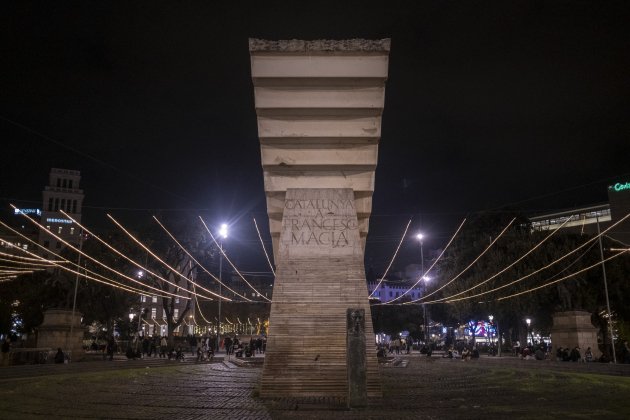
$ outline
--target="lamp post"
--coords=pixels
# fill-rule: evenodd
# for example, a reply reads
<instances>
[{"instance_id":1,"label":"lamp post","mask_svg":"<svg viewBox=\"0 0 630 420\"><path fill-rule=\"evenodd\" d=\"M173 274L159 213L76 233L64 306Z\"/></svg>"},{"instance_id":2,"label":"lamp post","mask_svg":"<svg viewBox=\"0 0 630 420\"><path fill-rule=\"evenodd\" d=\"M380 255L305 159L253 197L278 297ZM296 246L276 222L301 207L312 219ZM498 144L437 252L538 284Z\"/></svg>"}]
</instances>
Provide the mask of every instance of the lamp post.
<instances>
[{"instance_id":1,"label":"lamp post","mask_svg":"<svg viewBox=\"0 0 630 420\"><path fill-rule=\"evenodd\" d=\"M427 284L427 280L428 280L425 276L424 264L423 249L423 243L424 235L421 233L419 233L415 236L418 240L420 245L421 267L421 278L423 282L423 299L426 294ZM426 303L424 302L422 303L423 309L423 323L424 337L424 341L425 347L428 343L428 327L427 318Z\"/></svg>"},{"instance_id":2,"label":"lamp post","mask_svg":"<svg viewBox=\"0 0 630 420\"><path fill-rule=\"evenodd\" d=\"M609 300L609 296L608 292L606 270L604 262L603 248L599 222L599 216L597 216L597 230L599 237L599 242L601 265L602 269L607 309L608 319L609 332L611 343L611 348L613 356L613 361L616 365L617 362L612 323L612 317Z\"/></svg>"},{"instance_id":3,"label":"lamp post","mask_svg":"<svg viewBox=\"0 0 630 420\"><path fill-rule=\"evenodd\" d=\"M497 344L498 356L501 357L501 337L498 322L498 320L496 325L495 325L497 336ZM489 315L489 319L492 324L494 317L493 315Z\"/></svg>"},{"instance_id":4,"label":"lamp post","mask_svg":"<svg viewBox=\"0 0 630 420\"><path fill-rule=\"evenodd\" d=\"M138 323L138 334L140 334L141 330L141 325L142 319L143 309L144 308L140 307ZM144 277L145 273L143 270L138 270L137 275L137 276L140 281ZM144 336L144 332L142 335Z\"/></svg>"},{"instance_id":5,"label":"lamp post","mask_svg":"<svg viewBox=\"0 0 630 420\"><path fill-rule=\"evenodd\" d=\"M525 320L527 325L526 339L526 343L529 343L529 336L531 323L531 319L529 318L528 318ZM533 339L531 344L533 345Z\"/></svg>"},{"instance_id":6,"label":"lamp post","mask_svg":"<svg viewBox=\"0 0 630 420\"><path fill-rule=\"evenodd\" d=\"M129 332L130 334L129 339L129 343L128 345L130 348L133 342L133 331L132 324L134 316L134 313L130 312L129 315ZM136 349L134 347L134 354L136 351ZM135 359L135 354L134 356Z\"/></svg>"},{"instance_id":7,"label":"lamp post","mask_svg":"<svg viewBox=\"0 0 630 420\"><path fill-rule=\"evenodd\" d=\"M227 238L228 234L228 226L224 222L221 226L219 231L220 241L220 250L219 273L219 294L220 296L218 302L218 319L217 342L217 352L219 351L221 330L221 314L222 292L222 267L223 245L223 239Z\"/></svg>"},{"instance_id":8,"label":"lamp post","mask_svg":"<svg viewBox=\"0 0 630 420\"><path fill-rule=\"evenodd\" d=\"M79 251L77 263L78 271L76 272L73 302L71 321L70 330L70 334L69 336L72 341L75 321L76 304L78 288L78 283L80 275L81 254L82 250L83 242L83 229L79 233ZM66 348L68 345L66 337Z\"/></svg>"}]
</instances>

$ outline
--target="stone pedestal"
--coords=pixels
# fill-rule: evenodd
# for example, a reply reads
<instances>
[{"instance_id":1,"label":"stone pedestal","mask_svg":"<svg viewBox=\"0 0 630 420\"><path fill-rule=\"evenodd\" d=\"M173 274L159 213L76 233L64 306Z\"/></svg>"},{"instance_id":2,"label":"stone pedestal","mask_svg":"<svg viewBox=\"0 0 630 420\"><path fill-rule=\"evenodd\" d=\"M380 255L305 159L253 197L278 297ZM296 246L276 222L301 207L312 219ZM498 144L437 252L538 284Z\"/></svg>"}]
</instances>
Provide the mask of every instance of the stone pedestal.
<instances>
[{"instance_id":1,"label":"stone pedestal","mask_svg":"<svg viewBox=\"0 0 630 420\"><path fill-rule=\"evenodd\" d=\"M365 310L358 308L347 308L347 365L348 387L348 408L358 408L367 406L366 371L367 366L366 359L365 326Z\"/></svg>"},{"instance_id":2,"label":"stone pedestal","mask_svg":"<svg viewBox=\"0 0 630 420\"><path fill-rule=\"evenodd\" d=\"M598 346L598 329L591 324L591 313L583 311L567 311L565 312L558 312L553 315L553 326L551 332L551 337L554 355L556 350L560 347L573 349L576 345L580 347L582 357L589 346L593 354L594 359L599 358L602 354Z\"/></svg>"},{"instance_id":3,"label":"stone pedestal","mask_svg":"<svg viewBox=\"0 0 630 420\"><path fill-rule=\"evenodd\" d=\"M269 332L261 385L260 397L348 397L347 308L363 313L364 330L355 333L364 335L353 340L354 354L365 353L363 380L369 397L381 396L381 390L364 268L363 255L354 204L352 189L288 189L286 198L282 231L270 319Z\"/></svg>"},{"instance_id":4,"label":"stone pedestal","mask_svg":"<svg viewBox=\"0 0 630 420\"><path fill-rule=\"evenodd\" d=\"M74 326L72 336L70 334L72 319L72 311L68 310L50 309L44 313L44 322L38 327L37 348L49 348L56 351L58 347L70 355L72 361L78 361L83 359L85 355L83 348L83 337L84 333L81 321L82 314L75 312L74 319Z\"/></svg>"}]
</instances>

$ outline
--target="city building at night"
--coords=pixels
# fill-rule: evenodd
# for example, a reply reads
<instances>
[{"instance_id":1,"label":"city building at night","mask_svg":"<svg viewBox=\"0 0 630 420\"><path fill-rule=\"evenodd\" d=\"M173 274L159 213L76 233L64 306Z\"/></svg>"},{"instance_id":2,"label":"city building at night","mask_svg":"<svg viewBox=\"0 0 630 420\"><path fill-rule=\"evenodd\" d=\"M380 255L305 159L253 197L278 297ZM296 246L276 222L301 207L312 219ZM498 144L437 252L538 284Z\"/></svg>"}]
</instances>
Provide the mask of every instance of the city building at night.
<instances>
[{"instance_id":1,"label":"city building at night","mask_svg":"<svg viewBox=\"0 0 630 420\"><path fill-rule=\"evenodd\" d=\"M598 231L603 231L623 219L630 211L630 182L624 181L618 181L608 187L608 203L601 203L592 205L576 207L533 216L529 218L533 230L553 230L558 228L569 219L562 229L566 232L581 234L596 235ZM606 235L624 245L630 244L630 217L611 229Z\"/></svg>"},{"instance_id":2,"label":"city building at night","mask_svg":"<svg viewBox=\"0 0 630 420\"><path fill-rule=\"evenodd\" d=\"M42 192L43 198L41 217L41 224L56 235L73 245L78 246L80 241L79 228L59 211L64 211L73 218L80 223L82 206L84 197L83 190L79 188L81 176L80 171L56 168L52 168L49 175L49 182ZM45 232L41 231L39 235L39 243L53 252L58 253L65 247L63 243Z\"/></svg>"}]
</instances>

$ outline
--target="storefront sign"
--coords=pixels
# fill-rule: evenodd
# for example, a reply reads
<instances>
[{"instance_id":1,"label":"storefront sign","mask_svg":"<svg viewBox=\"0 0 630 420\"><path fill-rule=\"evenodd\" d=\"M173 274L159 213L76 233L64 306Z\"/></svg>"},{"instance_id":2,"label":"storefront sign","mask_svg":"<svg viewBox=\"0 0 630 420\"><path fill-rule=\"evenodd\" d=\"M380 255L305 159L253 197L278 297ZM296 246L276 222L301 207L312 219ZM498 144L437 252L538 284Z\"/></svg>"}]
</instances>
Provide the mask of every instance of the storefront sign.
<instances>
[{"instance_id":1,"label":"storefront sign","mask_svg":"<svg viewBox=\"0 0 630 420\"><path fill-rule=\"evenodd\" d=\"M14 209L14 213L15 215L24 214L34 214L38 216L41 216L41 210L39 209L20 209L16 208Z\"/></svg>"},{"instance_id":2,"label":"storefront sign","mask_svg":"<svg viewBox=\"0 0 630 420\"><path fill-rule=\"evenodd\" d=\"M627 182L623 184L621 183L617 183L612 186L612 189L614 189L614 191L619 192L625 190L630 190L630 182Z\"/></svg>"},{"instance_id":3,"label":"storefront sign","mask_svg":"<svg viewBox=\"0 0 630 420\"><path fill-rule=\"evenodd\" d=\"M72 224L72 221L68 219L56 218L47 218L46 221L48 223L59 223L68 224Z\"/></svg>"}]
</instances>

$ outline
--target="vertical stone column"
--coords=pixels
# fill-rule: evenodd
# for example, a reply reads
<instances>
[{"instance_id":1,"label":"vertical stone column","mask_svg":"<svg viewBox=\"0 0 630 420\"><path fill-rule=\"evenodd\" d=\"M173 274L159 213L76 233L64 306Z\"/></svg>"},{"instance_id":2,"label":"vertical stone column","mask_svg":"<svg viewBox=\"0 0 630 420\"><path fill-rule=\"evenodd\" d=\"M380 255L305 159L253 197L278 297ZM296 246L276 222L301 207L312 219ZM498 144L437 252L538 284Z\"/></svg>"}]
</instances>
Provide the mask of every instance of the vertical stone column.
<instances>
[{"instance_id":1,"label":"vertical stone column","mask_svg":"<svg viewBox=\"0 0 630 420\"><path fill-rule=\"evenodd\" d=\"M347 364L348 386L348 407L352 408L367 407L367 392L366 371L367 363L366 358L365 325L365 311L360 308L347 308Z\"/></svg>"},{"instance_id":2,"label":"vertical stone column","mask_svg":"<svg viewBox=\"0 0 630 420\"><path fill-rule=\"evenodd\" d=\"M365 353L366 392L368 396L380 396L381 392L364 268L364 245L368 231L387 74L390 40L362 40L273 41L250 39L251 68L253 81L265 188L276 270L268 343L262 378L261 397L303 396L348 397L346 309L351 308L365 311L365 322L362 345Z\"/></svg>"},{"instance_id":3,"label":"vertical stone column","mask_svg":"<svg viewBox=\"0 0 630 420\"><path fill-rule=\"evenodd\" d=\"M288 189L286 198L273 299L270 317L270 328L261 387L261 397L304 396L323 396L344 397L348 396L346 310L351 307L363 311L365 323L361 344L365 353L365 370L367 378L367 395L380 396L381 392L364 268L363 256L352 190L348 189Z\"/></svg>"}]
</instances>

